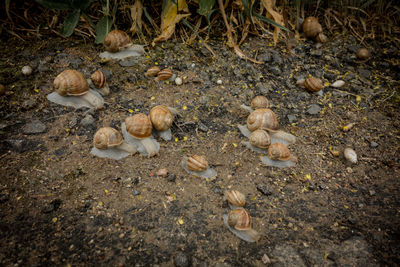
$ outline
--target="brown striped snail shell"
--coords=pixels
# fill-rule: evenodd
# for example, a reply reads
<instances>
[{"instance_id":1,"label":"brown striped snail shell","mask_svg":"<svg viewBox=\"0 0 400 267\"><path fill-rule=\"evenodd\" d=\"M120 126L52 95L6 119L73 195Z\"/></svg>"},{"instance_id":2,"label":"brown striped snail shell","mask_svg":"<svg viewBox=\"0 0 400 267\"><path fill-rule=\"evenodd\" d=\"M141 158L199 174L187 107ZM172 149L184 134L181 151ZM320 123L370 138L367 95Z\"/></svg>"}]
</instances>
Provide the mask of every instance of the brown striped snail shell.
<instances>
[{"instance_id":1,"label":"brown striped snail shell","mask_svg":"<svg viewBox=\"0 0 400 267\"><path fill-rule=\"evenodd\" d=\"M55 79L53 83L55 89L58 94L62 96L77 96L86 94L89 90L89 86L87 81L83 75L83 74L78 71L74 70L65 70L59 74Z\"/></svg>"},{"instance_id":2,"label":"brown striped snail shell","mask_svg":"<svg viewBox=\"0 0 400 267\"><path fill-rule=\"evenodd\" d=\"M265 149L266 148L271 144L271 138L267 131L261 129L257 129L251 133L249 138L250 144L256 147L263 148Z\"/></svg>"},{"instance_id":3,"label":"brown striped snail shell","mask_svg":"<svg viewBox=\"0 0 400 267\"><path fill-rule=\"evenodd\" d=\"M357 51L356 56L358 58L364 60L365 60L371 57L369 50L365 48L361 48Z\"/></svg>"},{"instance_id":4,"label":"brown striped snail shell","mask_svg":"<svg viewBox=\"0 0 400 267\"><path fill-rule=\"evenodd\" d=\"M323 85L321 80L315 77L311 76L305 80L304 85L310 92L317 92L323 89Z\"/></svg>"},{"instance_id":5,"label":"brown striped snail shell","mask_svg":"<svg viewBox=\"0 0 400 267\"><path fill-rule=\"evenodd\" d=\"M287 146L281 143L273 143L275 144L271 144L268 148L268 156L271 160L275 160L286 161L291 159L291 155L289 150Z\"/></svg>"},{"instance_id":6,"label":"brown striped snail shell","mask_svg":"<svg viewBox=\"0 0 400 267\"><path fill-rule=\"evenodd\" d=\"M152 124L149 118L146 114L142 113L139 113L132 116L127 117L125 120L126 129L129 134L138 139L143 139L151 136L152 132Z\"/></svg>"},{"instance_id":7,"label":"brown striped snail shell","mask_svg":"<svg viewBox=\"0 0 400 267\"><path fill-rule=\"evenodd\" d=\"M322 32L322 27L317 18L313 17L307 17L304 21L302 25L303 33L304 31L305 36L309 38L313 38L317 36L318 34Z\"/></svg>"},{"instance_id":8,"label":"brown striped snail shell","mask_svg":"<svg viewBox=\"0 0 400 267\"><path fill-rule=\"evenodd\" d=\"M187 159L187 168L191 171L201 172L207 170L208 168L208 163L205 157L204 156L194 155Z\"/></svg>"},{"instance_id":9,"label":"brown striped snail shell","mask_svg":"<svg viewBox=\"0 0 400 267\"><path fill-rule=\"evenodd\" d=\"M275 114L272 110L265 108L261 108L263 109L258 109L254 111L248 116L247 121L247 126L248 130L252 132L253 131L259 129L277 130L279 126L277 118Z\"/></svg>"},{"instance_id":10,"label":"brown striped snail shell","mask_svg":"<svg viewBox=\"0 0 400 267\"><path fill-rule=\"evenodd\" d=\"M124 49L132 44L131 43L129 36L124 32L120 30L113 30L108 33L104 40L104 42L105 50L114 53Z\"/></svg>"},{"instance_id":11,"label":"brown striped snail shell","mask_svg":"<svg viewBox=\"0 0 400 267\"><path fill-rule=\"evenodd\" d=\"M157 75L157 78L160 80L166 80L170 79L173 75L172 71L169 69L164 69L160 71L159 71Z\"/></svg>"},{"instance_id":12,"label":"brown striped snail shell","mask_svg":"<svg viewBox=\"0 0 400 267\"><path fill-rule=\"evenodd\" d=\"M104 88L106 85L106 77L104 73L100 70L97 70L92 74L90 78L92 82L95 86L97 88Z\"/></svg>"},{"instance_id":13,"label":"brown striped snail shell","mask_svg":"<svg viewBox=\"0 0 400 267\"><path fill-rule=\"evenodd\" d=\"M120 132L113 128L109 127L104 127L102 128L101 128L95 133L93 141L94 146L99 149L105 149L121 145L123 141L123 138Z\"/></svg>"},{"instance_id":14,"label":"brown striped snail shell","mask_svg":"<svg viewBox=\"0 0 400 267\"><path fill-rule=\"evenodd\" d=\"M242 208L238 208L240 209L235 209L230 211L228 215L228 222L229 226L241 231L251 229L251 218L247 210L246 210Z\"/></svg>"},{"instance_id":15,"label":"brown striped snail shell","mask_svg":"<svg viewBox=\"0 0 400 267\"><path fill-rule=\"evenodd\" d=\"M170 128L173 122L173 116L171 112L166 106L162 105L158 105L158 106L153 107L150 112L150 119L153 126L156 130L160 131L164 131Z\"/></svg>"},{"instance_id":16,"label":"brown striped snail shell","mask_svg":"<svg viewBox=\"0 0 400 267\"><path fill-rule=\"evenodd\" d=\"M245 204L245 195L237 190L230 190L224 192L224 198L231 204L237 207L243 207Z\"/></svg>"},{"instance_id":17,"label":"brown striped snail shell","mask_svg":"<svg viewBox=\"0 0 400 267\"><path fill-rule=\"evenodd\" d=\"M158 66L154 66L152 67L151 67L146 71L145 76L149 77L153 77L158 76L156 75L160 72L160 68Z\"/></svg>"},{"instance_id":18,"label":"brown striped snail shell","mask_svg":"<svg viewBox=\"0 0 400 267\"><path fill-rule=\"evenodd\" d=\"M251 102L251 108L254 109L265 108L269 108L269 102L267 98L263 96L259 95L261 96L256 96Z\"/></svg>"}]
</instances>

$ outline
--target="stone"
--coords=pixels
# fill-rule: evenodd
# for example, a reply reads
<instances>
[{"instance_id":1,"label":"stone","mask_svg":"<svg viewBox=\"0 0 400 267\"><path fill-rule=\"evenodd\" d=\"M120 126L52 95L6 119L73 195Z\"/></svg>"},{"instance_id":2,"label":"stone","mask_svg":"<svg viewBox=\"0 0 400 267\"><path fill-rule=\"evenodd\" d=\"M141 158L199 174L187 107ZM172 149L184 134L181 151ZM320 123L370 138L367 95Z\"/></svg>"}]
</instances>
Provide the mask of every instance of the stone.
<instances>
[{"instance_id":1,"label":"stone","mask_svg":"<svg viewBox=\"0 0 400 267\"><path fill-rule=\"evenodd\" d=\"M278 75L280 75L282 72L279 67L275 66L274 66L270 68L270 70L273 74Z\"/></svg>"},{"instance_id":2,"label":"stone","mask_svg":"<svg viewBox=\"0 0 400 267\"><path fill-rule=\"evenodd\" d=\"M138 58L136 57L129 57L125 59L124 59L120 61L119 60L119 65L123 67L130 67L136 65L138 62Z\"/></svg>"},{"instance_id":3,"label":"stone","mask_svg":"<svg viewBox=\"0 0 400 267\"><path fill-rule=\"evenodd\" d=\"M361 77L364 78L368 79L370 77L371 73L371 71L364 69L359 69L358 72Z\"/></svg>"},{"instance_id":4,"label":"stone","mask_svg":"<svg viewBox=\"0 0 400 267\"><path fill-rule=\"evenodd\" d=\"M258 61L265 62L270 62L271 60L271 54L267 51L265 52L260 54L257 58Z\"/></svg>"},{"instance_id":5,"label":"stone","mask_svg":"<svg viewBox=\"0 0 400 267\"><path fill-rule=\"evenodd\" d=\"M27 124L23 127L22 132L25 134L37 134L45 132L47 128L45 124L38 120L35 120L30 123Z\"/></svg>"},{"instance_id":6,"label":"stone","mask_svg":"<svg viewBox=\"0 0 400 267\"><path fill-rule=\"evenodd\" d=\"M81 120L80 124L85 127L93 125L95 122L95 120L92 115L88 114Z\"/></svg>"},{"instance_id":7,"label":"stone","mask_svg":"<svg viewBox=\"0 0 400 267\"><path fill-rule=\"evenodd\" d=\"M289 114L288 116L287 114L287 116L289 123L292 123L297 121L297 119L296 115Z\"/></svg>"},{"instance_id":8,"label":"stone","mask_svg":"<svg viewBox=\"0 0 400 267\"><path fill-rule=\"evenodd\" d=\"M321 107L320 106L316 104L313 104L309 107L311 108L308 108L306 112L311 115L316 115L321 111Z\"/></svg>"},{"instance_id":9,"label":"stone","mask_svg":"<svg viewBox=\"0 0 400 267\"><path fill-rule=\"evenodd\" d=\"M292 246L286 245L276 245L274 249L272 255L273 253L273 259L277 260L280 263L275 266L289 267L294 266L300 267L304 266L306 266L301 257L296 250Z\"/></svg>"},{"instance_id":10,"label":"stone","mask_svg":"<svg viewBox=\"0 0 400 267\"><path fill-rule=\"evenodd\" d=\"M174 260L174 265L177 267L186 267L190 266L190 260L188 256L183 252L179 252L175 255Z\"/></svg>"}]
</instances>

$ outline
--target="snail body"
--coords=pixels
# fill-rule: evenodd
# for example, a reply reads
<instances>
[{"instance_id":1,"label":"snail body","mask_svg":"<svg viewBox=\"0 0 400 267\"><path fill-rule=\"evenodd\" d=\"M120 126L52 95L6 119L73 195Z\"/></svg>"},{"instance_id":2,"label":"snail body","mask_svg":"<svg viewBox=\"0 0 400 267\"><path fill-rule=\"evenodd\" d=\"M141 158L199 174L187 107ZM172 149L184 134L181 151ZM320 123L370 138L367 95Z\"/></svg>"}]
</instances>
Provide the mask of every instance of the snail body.
<instances>
[{"instance_id":1,"label":"snail body","mask_svg":"<svg viewBox=\"0 0 400 267\"><path fill-rule=\"evenodd\" d=\"M322 32L322 27L317 18L313 17L308 17L303 21L302 28L304 33L306 37L311 38L315 38L318 34Z\"/></svg>"},{"instance_id":2,"label":"snail body","mask_svg":"<svg viewBox=\"0 0 400 267\"><path fill-rule=\"evenodd\" d=\"M120 30L113 30L108 33L104 40L104 46L106 51L100 54L100 57L104 59L123 59L127 57L132 57L130 56L136 57L141 55L145 52L142 46L138 45L133 45L128 35L124 32Z\"/></svg>"},{"instance_id":3,"label":"snail body","mask_svg":"<svg viewBox=\"0 0 400 267\"><path fill-rule=\"evenodd\" d=\"M101 95L107 95L110 93L110 89L107 83L106 77L104 73L100 70L96 70L91 76L90 79L91 83L95 86Z\"/></svg>"},{"instance_id":4,"label":"snail body","mask_svg":"<svg viewBox=\"0 0 400 267\"><path fill-rule=\"evenodd\" d=\"M216 176L217 174L215 170L209 167L208 163L205 157L197 155L194 155L190 157L184 157L181 163L182 166L188 173L198 177L206 178L210 178Z\"/></svg>"},{"instance_id":5,"label":"snail body","mask_svg":"<svg viewBox=\"0 0 400 267\"><path fill-rule=\"evenodd\" d=\"M168 141L171 140L172 136L170 128L171 127L173 122L174 116L176 114L176 110L173 109L163 105L159 105L154 107L150 110L150 114L149 114L151 122L158 135L163 138L163 139Z\"/></svg>"},{"instance_id":6,"label":"snail body","mask_svg":"<svg viewBox=\"0 0 400 267\"><path fill-rule=\"evenodd\" d=\"M265 164L269 166L272 166L282 168L287 167L291 167L295 165L297 161L297 159L295 156L291 155L290 151L287 146L281 143L273 143L275 144L271 144L268 148L268 155L266 156L261 157L261 161Z\"/></svg>"},{"instance_id":7,"label":"snail body","mask_svg":"<svg viewBox=\"0 0 400 267\"><path fill-rule=\"evenodd\" d=\"M138 113L133 116L130 116L126 118L124 123L122 123L122 132L124 137L127 142L137 146L139 152L143 155L150 157L157 155L160 147L158 142L152 137L152 125L150 120L148 116L142 113Z\"/></svg>"},{"instance_id":8,"label":"snail body","mask_svg":"<svg viewBox=\"0 0 400 267\"><path fill-rule=\"evenodd\" d=\"M260 239L260 235L258 232L251 228L251 218L247 210L241 208L236 209L232 210L227 214L223 214L224 223L228 229L238 237L248 242L256 242Z\"/></svg>"},{"instance_id":9,"label":"snail body","mask_svg":"<svg viewBox=\"0 0 400 267\"><path fill-rule=\"evenodd\" d=\"M98 93L94 91L89 89L88 83L83 74L75 70L64 70L54 80L53 84L55 91L47 96L48 100L65 106L71 106L76 108L85 107L100 109L104 106L104 100Z\"/></svg>"},{"instance_id":10,"label":"snail body","mask_svg":"<svg viewBox=\"0 0 400 267\"><path fill-rule=\"evenodd\" d=\"M94 147L92 148L91 153L99 157L105 158L109 158L118 160L123 158L129 155L134 154L138 151L135 146L124 142L123 138L120 132L113 128L109 127L103 127L98 130L95 134L93 139L93 143Z\"/></svg>"}]
</instances>

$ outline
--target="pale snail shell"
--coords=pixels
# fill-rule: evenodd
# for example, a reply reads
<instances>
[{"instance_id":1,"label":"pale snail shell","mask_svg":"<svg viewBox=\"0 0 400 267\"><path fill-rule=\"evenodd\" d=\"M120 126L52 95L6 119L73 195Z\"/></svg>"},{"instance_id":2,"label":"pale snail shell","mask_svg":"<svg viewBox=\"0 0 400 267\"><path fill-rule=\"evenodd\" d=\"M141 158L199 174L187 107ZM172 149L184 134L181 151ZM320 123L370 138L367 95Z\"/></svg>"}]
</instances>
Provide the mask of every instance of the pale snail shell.
<instances>
[{"instance_id":1,"label":"pale snail shell","mask_svg":"<svg viewBox=\"0 0 400 267\"><path fill-rule=\"evenodd\" d=\"M303 33L304 31L305 36L309 38L313 38L317 36L318 34L322 32L322 27L317 18L313 17L307 17L304 21L302 25Z\"/></svg>"},{"instance_id":2,"label":"pale snail shell","mask_svg":"<svg viewBox=\"0 0 400 267\"><path fill-rule=\"evenodd\" d=\"M105 50L114 53L122 50L127 47L131 45L131 42L129 36L124 32L120 30L113 30L108 33L104 40L104 42Z\"/></svg>"},{"instance_id":3,"label":"pale snail shell","mask_svg":"<svg viewBox=\"0 0 400 267\"><path fill-rule=\"evenodd\" d=\"M289 150L287 146L281 143L273 143L275 144L271 144L268 149L268 156L271 160L275 160L286 161L291 159L291 155Z\"/></svg>"},{"instance_id":4,"label":"pale snail shell","mask_svg":"<svg viewBox=\"0 0 400 267\"><path fill-rule=\"evenodd\" d=\"M346 159L348 161L354 164L358 163L357 162L357 156L356 152L352 149L348 147L346 148L345 148L344 152L344 156Z\"/></svg>"},{"instance_id":5,"label":"pale snail shell","mask_svg":"<svg viewBox=\"0 0 400 267\"><path fill-rule=\"evenodd\" d=\"M357 51L356 56L358 58L364 60L369 59L371 55L370 54L369 50L365 48L361 48Z\"/></svg>"},{"instance_id":6,"label":"pale snail shell","mask_svg":"<svg viewBox=\"0 0 400 267\"><path fill-rule=\"evenodd\" d=\"M208 168L208 163L205 157L204 156L194 155L187 159L187 168L191 171L201 172L207 170Z\"/></svg>"},{"instance_id":7,"label":"pale snail shell","mask_svg":"<svg viewBox=\"0 0 400 267\"><path fill-rule=\"evenodd\" d=\"M106 85L106 77L104 73L100 70L97 70L92 74L90 78L92 82L95 86L97 88L104 88Z\"/></svg>"},{"instance_id":8,"label":"pale snail shell","mask_svg":"<svg viewBox=\"0 0 400 267\"><path fill-rule=\"evenodd\" d=\"M311 76L305 80L304 85L310 92L317 92L323 89L323 85L321 80L315 77Z\"/></svg>"},{"instance_id":9,"label":"pale snail shell","mask_svg":"<svg viewBox=\"0 0 400 267\"><path fill-rule=\"evenodd\" d=\"M121 145L123 141L123 138L120 132L113 128L109 127L104 127L102 128L101 128L95 133L93 141L94 146L99 149L105 149Z\"/></svg>"},{"instance_id":10,"label":"pale snail shell","mask_svg":"<svg viewBox=\"0 0 400 267\"><path fill-rule=\"evenodd\" d=\"M160 105L153 107L150 112L150 119L153 126L156 130L160 131L164 131L170 128L173 122L173 115L169 109L166 106Z\"/></svg>"},{"instance_id":11,"label":"pale snail shell","mask_svg":"<svg viewBox=\"0 0 400 267\"><path fill-rule=\"evenodd\" d=\"M247 126L248 130L252 132L253 131L257 129L277 130L279 126L277 118L275 114L272 110L265 108L261 108L263 109L258 109L254 111L248 116L247 121Z\"/></svg>"},{"instance_id":12,"label":"pale snail shell","mask_svg":"<svg viewBox=\"0 0 400 267\"><path fill-rule=\"evenodd\" d=\"M156 75L160 72L160 68L158 66L154 66L152 67L151 67L146 71L145 76L149 77L153 77L158 76Z\"/></svg>"},{"instance_id":13,"label":"pale snail shell","mask_svg":"<svg viewBox=\"0 0 400 267\"><path fill-rule=\"evenodd\" d=\"M261 129L257 129L250 134L249 140L251 145L257 147L266 149L271 143L271 138L267 131Z\"/></svg>"},{"instance_id":14,"label":"pale snail shell","mask_svg":"<svg viewBox=\"0 0 400 267\"><path fill-rule=\"evenodd\" d=\"M234 206L239 207L243 207L245 204L245 195L237 190L230 190L224 192L224 200L225 198L228 202Z\"/></svg>"},{"instance_id":15,"label":"pale snail shell","mask_svg":"<svg viewBox=\"0 0 400 267\"><path fill-rule=\"evenodd\" d=\"M257 96L251 101L251 105L250 105L252 109L267 108L269 108L269 102L267 98L263 96L259 95L261 96Z\"/></svg>"},{"instance_id":16,"label":"pale snail shell","mask_svg":"<svg viewBox=\"0 0 400 267\"><path fill-rule=\"evenodd\" d=\"M85 94L89 91L89 87L88 83L83 74L78 71L74 70L65 70L59 74L55 79L53 83L55 89L58 94L62 96L66 96L68 95L73 96L77 96Z\"/></svg>"},{"instance_id":17,"label":"pale snail shell","mask_svg":"<svg viewBox=\"0 0 400 267\"><path fill-rule=\"evenodd\" d=\"M247 210L246 210L242 208L238 208L240 209L235 209L230 211L228 215L228 224L229 226L241 231L251 229L251 218Z\"/></svg>"},{"instance_id":18,"label":"pale snail shell","mask_svg":"<svg viewBox=\"0 0 400 267\"><path fill-rule=\"evenodd\" d=\"M172 71L169 69L164 69L160 71L159 71L157 75L158 80L166 80L170 79L173 75Z\"/></svg>"},{"instance_id":19,"label":"pale snail shell","mask_svg":"<svg viewBox=\"0 0 400 267\"><path fill-rule=\"evenodd\" d=\"M129 134L138 139L143 139L151 136L152 132L152 124L149 118L146 114L142 113L139 113L132 116L127 117L125 120L126 129Z\"/></svg>"}]
</instances>

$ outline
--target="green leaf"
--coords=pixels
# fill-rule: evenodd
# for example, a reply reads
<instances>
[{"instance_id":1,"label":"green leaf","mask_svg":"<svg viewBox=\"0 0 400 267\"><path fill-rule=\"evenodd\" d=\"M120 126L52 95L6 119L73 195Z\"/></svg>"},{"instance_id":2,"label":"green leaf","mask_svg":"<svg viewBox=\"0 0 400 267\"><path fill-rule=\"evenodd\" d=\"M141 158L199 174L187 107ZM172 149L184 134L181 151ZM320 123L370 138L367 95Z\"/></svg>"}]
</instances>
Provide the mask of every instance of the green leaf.
<instances>
[{"instance_id":1,"label":"green leaf","mask_svg":"<svg viewBox=\"0 0 400 267\"><path fill-rule=\"evenodd\" d=\"M80 10L74 10L73 12L67 15L63 24L63 28L61 32L61 34L67 37L71 36L75 28L79 21L80 15L81 15Z\"/></svg>"},{"instance_id":2,"label":"green leaf","mask_svg":"<svg viewBox=\"0 0 400 267\"><path fill-rule=\"evenodd\" d=\"M251 22L251 14L249 5L249 1L247 0L242 0L242 2L246 15L250 20Z\"/></svg>"},{"instance_id":3,"label":"green leaf","mask_svg":"<svg viewBox=\"0 0 400 267\"><path fill-rule=\"evenodd\" d=\"M73 0L72 3L72 7L75 9L79 9L83 11L90 6L91 3L95 1L93 0Z\"/></svg>"},{"instance_id":4,"label":"green leaf","mask_svg":"<svg viewBox=\"0 0 400 267\"><path fill-rule=\"evenodd\" d=\"M96 38L95 42L96 44L100 44L103 43L106 36L110 30L112 25L112 18L109 16L105 16L103 17L102 17L96 26Z\"/></svg>"},{"instance_id":5,"label":"green leaf","mask_svg":"<svg viewBox=\"0 0 400 267\"><path fill-rule=\"evenodd\" d=\"M199 0L199 10L198 8L197 13L203 16L208 17L211 11L215 4L215 0Z\"/></svg>"},{"instance_id":6,"label":"green leaf","mask_svg":"<svg viewBox=\"0 0 400 267\"><path fill-rule=\"evenodd\" d=\"M72 5L70 0L36 0L36 2L37 2L46 8L51 9L64 10L68 10L73 9Z\"/></svg>"},{"instance_id":7,"label":"green leaf","mask_svg":"<svg viewBox=\"0 0 400 267\"><path fill-rule=\"evenodd\" d=\"M279 24L272 20L260 15L256 13L253 13L253 17L254 16L259 19L263 21L267 22L273 25L274 26L281 28L283 30L288 31L290 30L285 27Z\"/></svg>"}]
</instances>

